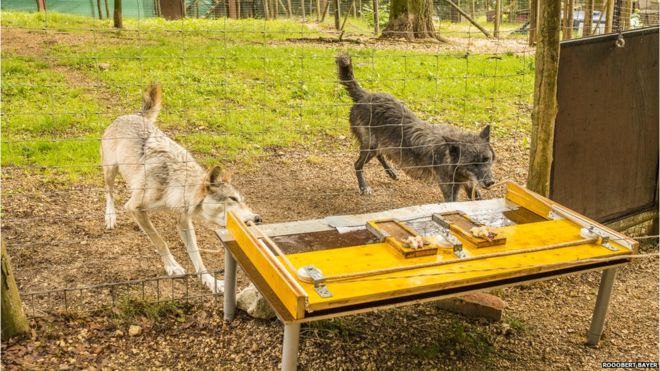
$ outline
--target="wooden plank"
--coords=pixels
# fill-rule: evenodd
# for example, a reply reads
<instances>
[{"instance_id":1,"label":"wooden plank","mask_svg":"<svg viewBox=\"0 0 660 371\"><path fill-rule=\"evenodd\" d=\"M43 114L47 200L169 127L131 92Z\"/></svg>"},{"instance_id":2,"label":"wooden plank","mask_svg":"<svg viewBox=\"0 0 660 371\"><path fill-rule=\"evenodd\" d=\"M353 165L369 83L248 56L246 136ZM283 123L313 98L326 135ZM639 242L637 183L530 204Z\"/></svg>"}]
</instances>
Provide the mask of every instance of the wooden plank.
<instances>
[{"instance_id":1,"label":"wooden plank","mask_svg":"<svg viewBox=\"0 0 660 371\"><path fill-rule=\"evenodd\" d=\"M237 251L229 246L230 250L241 266L253 266L254 270L251 274L257 274L259 278L267 283L286 309L289 315L295 319L304 317L306 294L298 284L296 280L270 251L263 246L249 231L246 225L232 213L230 211L227 215L227 228L235 238L240 251ZM283 317L287 315L283 313Z\"/></svg>"},{"instance_id":2,"label":"wooden plank","mask_svg":"<svg viewBox=\"0 0 660 371\"><path fill-rule=\"evenodd\" d=\"M394 308L410 305L426 303L460 296L470 293L503 288L512 287L522 284L529 284L572 275L579 273L585 273L595 271L601 271L606 268L618 267L628 263L626 260L612 262L572 267L557 271L547 272L542 272L538 274L529 276L488 282L462 287L459 289L455 288L406 297L369 303L369 305L357 305L327 310L323 310L310 313L303 320L292 321L302 323L353 315Z\"/></svg>"},{"instance_id":3,"label":"wooden plank","mask_svg":"<svg viewBox=\"0 0 660 371\"><path fill-rule=\"evenodd\" d=\"M490 240L483 237L477 237L472 234L472 229L483 226L483 224L475 222L466 214L457 210L456 212L447 212L439 214L434 214L433 219L434 221L438 222L446 228L451 229L455 236L462 240L463 242L479 248L505 244L507 240L492 230L493 235Z\"/></svg>"},{"instance_id":4,"label":"wooden plank","mask_svg":"<svg viewBox=\"0 0 660 371\"><path fill-rule=\"evenodd\" d=\"M557 269L556 264L578 265L589 264L579 260L628 254L629 250L618 244L614 243L620 250L613 252L599 245L592 244L561 248L554 250L464 262L456 259L451 251L442 251L436 256L405 259L395 252L386 244L372 244L345 248L288 255L294 266L313 265L319 269L327 276L345 274L446 260L456 260L456 264L425 268L349 280L341 282L328 282L327 287L334 297L330 298L321 298L315 292L312 284L300 284L309 295L309 310L318 310L422 293L442 289L512 277L517 277ZM579 226L569 220L557 220L536 223L503 227L499 230L507 237L508 245L483 248L465 248L469 256L476 256L495 252L530 248L579 239Z\"/></svg>"},{"instance_id":5,"label":"wooden plank","mask_svg":"<svg viewBox=\"0 0 660 371\"><path fill-rule=\"evenodd\" d=\"M581 214L562 205L527 189L521 187L510 181L507 185L507 196L510 189L516 192L522 199L540 209L543 208L539 205L545 205L549 210L546 215L550 215L550 211L557 213L564 214L562 217L571 219L582 226L594 226L599 228L608 234L610 238L617 240L618 243L636 253L639 245L637 241L617 231Z\"/></svg>"},{"instance_id":6,"label":"wooden plank","mask_svg":"<svg viewBox=\"0 0 660 371\"><path fill-rule=\"evenodd\" d=\"M529 191L522 187L512 182L507 182L507 189L505 197L508 200L527 209L528 210L545 219L549 219L551 208L548 204L544 203L536 198L530 197Z\"/></svg>"}]
</instances>

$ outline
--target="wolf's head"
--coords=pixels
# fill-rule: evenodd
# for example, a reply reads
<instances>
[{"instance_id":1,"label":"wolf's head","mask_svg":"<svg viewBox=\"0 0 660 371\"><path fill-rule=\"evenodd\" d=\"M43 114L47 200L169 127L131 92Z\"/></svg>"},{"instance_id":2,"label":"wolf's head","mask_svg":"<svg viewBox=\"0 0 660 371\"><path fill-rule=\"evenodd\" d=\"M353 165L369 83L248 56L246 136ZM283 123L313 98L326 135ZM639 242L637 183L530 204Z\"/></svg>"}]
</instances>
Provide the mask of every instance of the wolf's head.
<instances>
[{"instance_id":1,"label":"wolf's head","mask_svg":"<svg viewBox=\"0 0 660 371\"><path fill-rule=\"evenodd\" d=\"M484 188L488 188L495 183L491 170L492 164L495 159L495 154L490 144L490 125L487 125L479 134L475 135L471 134L459 139L444 137L453 164L457 165L455 173L455 177L457 182L471 181L477 183Z\"/></svg>"},{"instance_id":2,"label":"wolf's head","mask_svg":"<svg viewBox=\"0 0 660 371\"><path fill-rule=\"evenodd\" d=\"M204 197L199 207L199 212L204 219L219 226L226 226L226 212L230 211L237 215L243 222L251 221L258 224L261 223L261 217L253 212L243 201L243 199L239 192L231 185L231 175L220 167L216 166L209 171L207 181L204 185Z\"/></svg>"}]
</instances>

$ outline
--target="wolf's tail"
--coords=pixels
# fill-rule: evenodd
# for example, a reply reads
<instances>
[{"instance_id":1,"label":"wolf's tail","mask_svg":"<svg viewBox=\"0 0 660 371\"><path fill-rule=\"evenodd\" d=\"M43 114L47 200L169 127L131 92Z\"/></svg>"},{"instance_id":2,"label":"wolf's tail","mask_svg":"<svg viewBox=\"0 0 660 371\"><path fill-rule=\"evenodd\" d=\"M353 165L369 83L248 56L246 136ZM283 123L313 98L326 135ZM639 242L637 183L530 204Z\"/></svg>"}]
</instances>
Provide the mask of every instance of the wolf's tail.
<instances>
[{"instance_id":1,"label":"wolf's tail","mask_svg":"<svg viewBox=\"0 0 660 371\"><path fill-rule=\"evenodd\" d=\"M348 54L340 53L336 58L336 63L338 67L338 73L339 79L341 84L345 86L349 94L353 100L355 102L359 101L367 95L368 95L368 92L361 88L354 76L353 72L353 68L351 58Z\"/></svg>"},{"instance_id":2,"label":"wolf's tail","mask_svg":"<svg viewBox=\"0 0 660 371\"><path fill-rule=\"evenodd\" d=\"M150 123L154 123L160 111L161 107L161 97L162 93L160 83L152 83L147 91L146 90L143 96L143 102L142 113L145 120Z\"/></svg>"}]
</instances>

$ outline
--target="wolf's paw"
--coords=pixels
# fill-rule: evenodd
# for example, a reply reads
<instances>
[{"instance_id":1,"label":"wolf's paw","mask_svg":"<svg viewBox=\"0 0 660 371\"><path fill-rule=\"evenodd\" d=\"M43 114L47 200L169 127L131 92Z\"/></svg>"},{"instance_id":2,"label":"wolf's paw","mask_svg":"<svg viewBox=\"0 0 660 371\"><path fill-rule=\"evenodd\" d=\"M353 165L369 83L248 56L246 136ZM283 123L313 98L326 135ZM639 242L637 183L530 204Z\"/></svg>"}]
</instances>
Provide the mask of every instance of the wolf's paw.
<instances>
[{"instance_id":1,"label":"wolf's paw","mask_svg":"<svg viewBox=\"0 0 660 371\"><path fill-rule=\"evenodd\" d=\"M201 278L204 285L210 289L213 292L217 294L224 294L224 281L215 279L212 275L207 274L203 274Z\"/></svg>"},{"instance_id":2,"label":"wolf's paw","mask_svg":"<svg viewBox=\"0 0 660 371\"><path fill-rule=\"evenodd\" d=\"M187 274L185 270L182 266L175 262L174 262L170 264L165 266L166 273L170 276L175 276Z\"/></svg>"},{"instance_id":3,"label":"wolf's paw","mask_svg":"<svg viewBox=\"0 0 660 371\"><path fill-rule=\"evenodd\" d=\"M373 190L372 188L367 186L368 187L361 188L360 190L360 194L363 195L371 195L373 194Z\"/></svg>"},{"instance_id":4,"label":"wolf's paw","mask_svg":"<svg viewBox=\"0 0 660 371\"><path fill-rule=\"evenodd\" d=\"M106 213L105 216L105 223L106 229L111 230L115 228L117 222L116 221L116 213Z\"/></svg>"},{"instance_id":5,"label":"wolf's paw","mask_svg":"<svg viewBox=\"0 0 660 371\"><path fill-rule=\"evenodd\" d=\"M390 170L388 170L387 173L390 178L394 180L398 180L398 176L394 171Z\"/></svg>"}]
</instances>

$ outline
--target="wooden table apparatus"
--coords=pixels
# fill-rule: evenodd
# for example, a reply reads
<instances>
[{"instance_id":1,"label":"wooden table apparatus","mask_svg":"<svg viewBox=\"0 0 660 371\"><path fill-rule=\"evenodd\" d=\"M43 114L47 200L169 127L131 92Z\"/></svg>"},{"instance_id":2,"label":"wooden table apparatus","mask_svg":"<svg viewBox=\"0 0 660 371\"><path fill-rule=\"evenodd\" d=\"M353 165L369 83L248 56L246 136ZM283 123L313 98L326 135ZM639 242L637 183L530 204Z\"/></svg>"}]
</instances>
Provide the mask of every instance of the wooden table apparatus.
<instances>
[{"instance_id":1,"label":"wooden table apparatus","mask_svg":"<svg viewBox=\"0 0 660 371\"><path fill-rule=\"evenodd\" d=\"M248 227L232 213L228 214L227 230L218 230L217 234L225 245L225 281L224 318L231 321L235 315L236 265L237 261L284 324L282 370L296 370L300 323L372 311L377 309L438 300L473 292L549 279L565 275L595 270L603 271L587 343L596 345L601 336L617 266L627 263L638 248L637 242L556 203L510 182L504 199L423 205L378 213L333 217L322 219ZM462 248L440 248L435 255L406 258L390 245L380 241L364 227L368 221L396 218L427 237L448 232L432 219L432 215L449 211L461 211L473 219L490 227L506 239L506 244L487 247L476 247L454 234Z\"/></svg>"}]
</instances>

